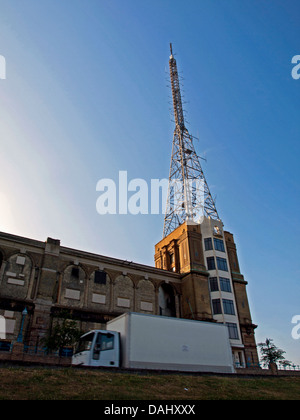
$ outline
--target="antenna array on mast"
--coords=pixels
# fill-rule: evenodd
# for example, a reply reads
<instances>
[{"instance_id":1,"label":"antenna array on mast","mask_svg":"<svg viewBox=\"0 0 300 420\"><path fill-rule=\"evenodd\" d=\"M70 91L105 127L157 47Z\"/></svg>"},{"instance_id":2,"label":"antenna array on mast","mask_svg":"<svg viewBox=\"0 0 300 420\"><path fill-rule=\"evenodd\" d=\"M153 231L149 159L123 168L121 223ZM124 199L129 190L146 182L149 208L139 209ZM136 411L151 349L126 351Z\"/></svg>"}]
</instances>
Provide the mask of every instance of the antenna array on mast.
<instances>
[{"instance_id":1,"label":"antenna array on mast","mask_svg":"<svg viewBox=\"0 0 300 420\"><path fill-rule=\"evenodd\" d=\"M219 218L214 201L212 197L193 144L193 138L189 133L185 126L177 64L173 54L172 44L170 44L170 49L171 55L169 61L170 77L173 101L173 109L175 121L175 125L169 179L169 184L166 213L165 215L163 236L165 237L180 225L185 222L192 223L199 223L204 216L219 220Z\"/></svg>"}]
</instances>

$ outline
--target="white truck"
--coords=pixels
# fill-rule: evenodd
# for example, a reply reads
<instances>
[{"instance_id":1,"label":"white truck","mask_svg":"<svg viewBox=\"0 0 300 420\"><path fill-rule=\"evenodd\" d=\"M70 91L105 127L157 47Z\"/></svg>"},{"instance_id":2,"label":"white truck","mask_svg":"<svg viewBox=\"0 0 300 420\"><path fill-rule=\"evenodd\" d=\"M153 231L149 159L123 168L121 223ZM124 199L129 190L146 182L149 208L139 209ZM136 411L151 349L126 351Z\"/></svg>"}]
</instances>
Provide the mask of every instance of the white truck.
<instances>
[{"instance_id":1,"label":"white truck","mask_svg":"<svg viewBox=\"0 0 300 420\"><path fill-rule=\"evenodd\" d=\"M99 367L121 367L129 369L145 369L196 372L234 373L233 361L227 326L223 324L136 313L128 312L107 323L107 330L93 330L83 335L78 342L72 361L72 365L79 365Z\"/></svg>"}]
</instances>

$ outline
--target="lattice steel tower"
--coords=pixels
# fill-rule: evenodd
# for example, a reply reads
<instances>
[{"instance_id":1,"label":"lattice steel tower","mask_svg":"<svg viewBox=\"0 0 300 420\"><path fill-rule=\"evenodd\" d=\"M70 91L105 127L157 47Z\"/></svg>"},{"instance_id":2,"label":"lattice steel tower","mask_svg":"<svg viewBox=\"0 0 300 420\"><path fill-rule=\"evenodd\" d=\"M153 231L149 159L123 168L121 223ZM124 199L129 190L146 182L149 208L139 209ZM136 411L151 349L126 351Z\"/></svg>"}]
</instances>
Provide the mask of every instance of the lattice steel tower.
<instances>
[{"instance_id":1,"label":"lattice steel tower","mask_svg":"<svg viewBox=\"0 0 300 420\"><path fill-rule=\"evenodd\" d=\"M180 225L185 222L192 223L199 223L203 217L209 217L219 220L218 213L203 172L193 144L193 138L189 133L185 126L179 78L176 61L173 55L172 44L170 44L170 48L171 54L169 62L171 87L172 88L173 106L175 122L169 180L168 194L166 211L164 223L163 238L169 234Z\"/></svg>"}]
</instances>

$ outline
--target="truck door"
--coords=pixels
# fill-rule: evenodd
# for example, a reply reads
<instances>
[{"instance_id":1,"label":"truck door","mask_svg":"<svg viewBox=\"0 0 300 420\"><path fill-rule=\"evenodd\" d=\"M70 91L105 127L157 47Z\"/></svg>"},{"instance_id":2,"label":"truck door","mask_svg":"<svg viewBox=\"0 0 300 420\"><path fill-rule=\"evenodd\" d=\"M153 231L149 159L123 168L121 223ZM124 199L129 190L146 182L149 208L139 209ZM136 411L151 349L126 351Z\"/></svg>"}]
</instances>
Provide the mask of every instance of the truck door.
<instances>
[{"instance_id":1,"label":"truck door","mask_svg":"<svg viewBox=\"0 0 300 420\"><path fill-rule=\"evenodd\" d=\"M79 365L83 365L88 366L90 363L90 356L95 334L96 333L92 332L86 334L81 337L76 347L72 360L72 364Z\"/></svg>"},{"instance_id":2,"label":"truck door","mask_svg":"<svg viewBox=\"0 0 300 420\"><path fill-rule=\"evenodd\" d=\"M105 332L98 332L95 342L92 354L92 358L91 365L93 366L114 367L112 366L119 367L119 349L118 334L111 332L103 333Z\"/></svg>"}]
</instances>

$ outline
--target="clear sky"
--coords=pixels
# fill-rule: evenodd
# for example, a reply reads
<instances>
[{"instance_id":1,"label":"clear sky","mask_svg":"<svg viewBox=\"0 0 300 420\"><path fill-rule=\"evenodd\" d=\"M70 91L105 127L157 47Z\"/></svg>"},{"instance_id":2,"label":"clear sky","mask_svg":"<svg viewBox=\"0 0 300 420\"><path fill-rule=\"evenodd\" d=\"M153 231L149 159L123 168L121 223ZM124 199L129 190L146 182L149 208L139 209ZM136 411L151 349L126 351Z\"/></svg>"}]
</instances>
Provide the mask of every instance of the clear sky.
<instances>
[{"instance_id":1,"label":"clear sky","mask_svg":"<svg viewBox=\"0 0 300 420\"><path fill-rule=\"evenodd\" d=\"M111 178L117 182L119 171L128 171L128 179L141 178L150 183L151 178L168 178L174 125L170 108L171 95L168 78L169 43L172 42L179 69L183 77L183 88L189 132L200 139L194 142L198 154L206 159L201 162L225 229L233 233L237 244L241 270L249 284L248 293L258 342L270 337L280 347L287 351L286 358L300 365L300 340L291 339L292 317L300 313L300 257L299 234L300 126L299 121L300 81L292 78L292 57L300 54L300 4L297 0L57 0L0 0L0 54L6 59L6 79L0 81L0 230L44 241L48 236L60 239L63 245L153 266L154 245L162 238L163 215L99 215L96 210L98 179Z\"/></svg>"}]
</instances>

